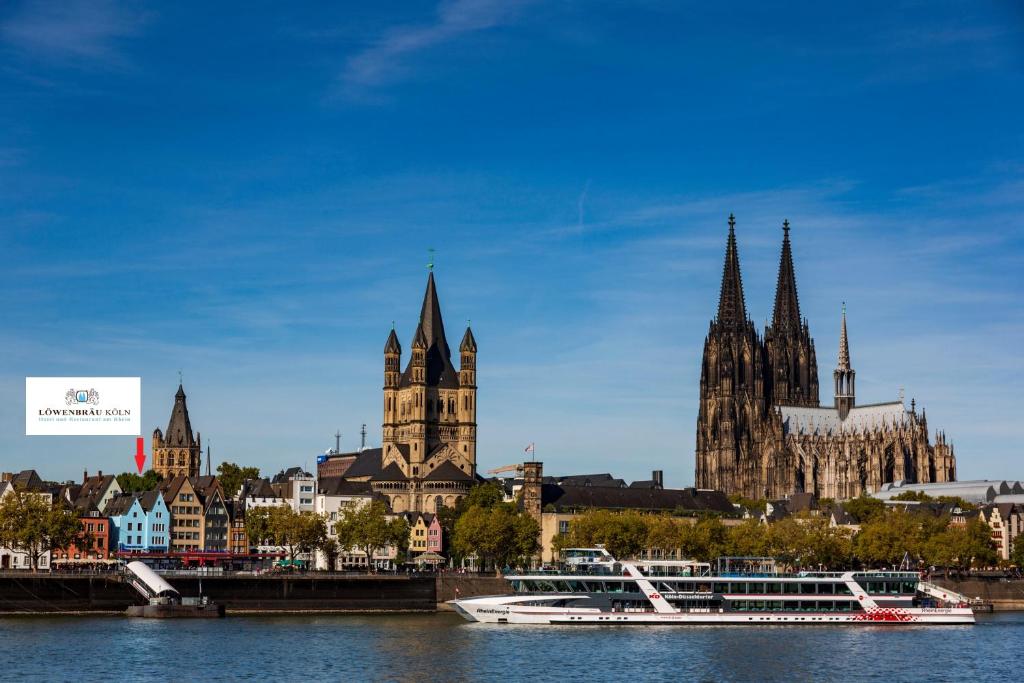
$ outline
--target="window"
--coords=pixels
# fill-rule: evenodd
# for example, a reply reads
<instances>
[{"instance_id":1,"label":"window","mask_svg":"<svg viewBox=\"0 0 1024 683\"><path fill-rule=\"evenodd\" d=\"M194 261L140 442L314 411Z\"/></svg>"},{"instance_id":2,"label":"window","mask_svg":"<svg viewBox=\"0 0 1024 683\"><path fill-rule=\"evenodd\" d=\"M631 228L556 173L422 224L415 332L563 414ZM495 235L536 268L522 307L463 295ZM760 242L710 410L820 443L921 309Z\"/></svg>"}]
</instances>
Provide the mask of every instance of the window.
<instances>
[{"instance_id":1,"label":"window","mask_svg":"<svg viewBox=\"0 0 1024 683\"><path fill-rule=\"evenodd\" d=\"M559 523L559 535L567 535L569 532L569 520L560 520Z\"/></svg>"}]
</instances>

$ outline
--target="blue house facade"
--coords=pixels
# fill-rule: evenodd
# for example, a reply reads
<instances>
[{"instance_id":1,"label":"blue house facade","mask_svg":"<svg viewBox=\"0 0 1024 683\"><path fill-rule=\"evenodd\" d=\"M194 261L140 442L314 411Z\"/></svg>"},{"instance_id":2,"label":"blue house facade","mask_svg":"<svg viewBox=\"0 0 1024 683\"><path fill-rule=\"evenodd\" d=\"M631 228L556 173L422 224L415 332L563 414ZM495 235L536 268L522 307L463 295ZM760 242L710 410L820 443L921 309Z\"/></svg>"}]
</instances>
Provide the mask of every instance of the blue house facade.
<instances>
[{"instance_id":1,"label":"blue house facade","mask_svg":"<svg viewBox=\"0 0 1024 683\"><path fill-rule=\"evenodd\" d=\"M170 515L162 496L156 491L118 495L107 505L106 514L111 520L113 537L110 545L117 548L119 552L166 552L169 546L170 532Z\"/></svg>"}]
</instances>

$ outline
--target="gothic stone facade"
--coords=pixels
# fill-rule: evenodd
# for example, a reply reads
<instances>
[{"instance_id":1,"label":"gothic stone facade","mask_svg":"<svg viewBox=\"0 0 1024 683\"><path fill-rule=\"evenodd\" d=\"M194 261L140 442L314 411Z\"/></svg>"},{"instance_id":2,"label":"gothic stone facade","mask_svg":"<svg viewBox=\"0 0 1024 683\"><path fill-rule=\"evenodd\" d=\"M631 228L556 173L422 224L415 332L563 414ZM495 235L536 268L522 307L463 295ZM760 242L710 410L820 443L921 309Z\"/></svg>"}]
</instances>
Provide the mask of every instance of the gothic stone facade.
<instances>
[{"instance_id":1,"label":"gothic stone facade","mask_svg":"<svg viewBox=\"0 0 1024 683\"><path fill-rule=\"evenodd\" d=\"M471 330L468 326L460 345L459 370L454 369L444 329L434 276L432 271L429 276L418 325L413 336L411 356L405 369L401 369L402 350L394 330L389 334L384 351L384 412L381 463L381 470L370 479L374 491L386 496L393 512L438 512L443 506L452 506L474 485L476 474L476 367L477 345Z\"/></svg>"},{"instance_id":2,"label":"gothic stone facade","mask_svg":"<svg viewBox=\"0 0 1024 683\"><path fill-rule=\"evenodd\" d=\"M715 489L752 498L781 498L796 492L811 492L821 497L849 498L878 489L884 483L900 480L915 482L955 481L956 465L953 449L940 431L931 445L924 411L918 411L913 400L909 411L901 401L857 406L855 399L855 371L851 367L844 306L838 362L834 374L834 401L831 407L820 406L816 355L807 320L801 317L787 221L785 225L773 317L762 340L746 312L735 232L735 220L731 215L717 318L711 321L704 347L696 441L696 480L698 488Z\"/></svg>"},{"instance_id":3,"label":"gothic stone facade","mask_svg":"<svg viewBox=\"0 0 1024 683\"><path fill-rule=\"evenodd\" d=\"M156 428L152 436L153 469L167 481L177 475L189 477L200 476L201 454L201 437L198 432L193 435L183 386L179 384L166 433Z\"/></svg>"}]
</instances>

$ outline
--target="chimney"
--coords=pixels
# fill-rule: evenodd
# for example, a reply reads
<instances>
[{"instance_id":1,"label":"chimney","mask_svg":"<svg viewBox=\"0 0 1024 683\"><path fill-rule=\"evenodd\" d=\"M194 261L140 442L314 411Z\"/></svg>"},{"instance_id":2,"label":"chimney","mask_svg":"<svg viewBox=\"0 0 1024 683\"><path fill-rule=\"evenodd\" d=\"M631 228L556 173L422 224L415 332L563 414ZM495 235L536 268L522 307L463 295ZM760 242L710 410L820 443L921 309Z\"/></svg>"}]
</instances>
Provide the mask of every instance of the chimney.
<instances>
[{"instance_id":1,"label":"chimney","mask_svg":"<svg viewBox=\"0 0 1024 683\"><path fill-rule=\"evenodd\" d=\"M87 470L83 470L83 479L82 481L83 485L87 482L88 478L88 474Z\"/></svg>"},{"instance_id":2,"label":"chimney","mask_svg":"<svg viewBox=\"0 0 1024 683\"><path fill-rule=\"evenodd\" d=\"M655 488L659 489L663 488L663 470L652 470L652 479L654 483Z\"/></svg>"},{"instance_id":3,"label":"chimney","mask_svg":"<svg viewBox=\"0 0 1024 683\"><path fill-rule=\"evenodd\" d=\"M98 477L101 478L103 477L103 473L102 470L98 470Z\"/></svg>"}]
</instances>

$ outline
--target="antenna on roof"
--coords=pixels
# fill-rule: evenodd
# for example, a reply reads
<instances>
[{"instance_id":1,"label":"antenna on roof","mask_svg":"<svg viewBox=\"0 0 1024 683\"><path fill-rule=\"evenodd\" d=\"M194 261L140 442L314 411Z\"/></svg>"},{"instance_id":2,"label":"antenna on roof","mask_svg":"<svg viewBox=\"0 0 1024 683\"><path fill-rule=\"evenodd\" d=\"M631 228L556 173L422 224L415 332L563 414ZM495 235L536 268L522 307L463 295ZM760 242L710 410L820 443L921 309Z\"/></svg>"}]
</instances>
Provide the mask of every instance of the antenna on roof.
<instances>
[{"instance_id":1,"label":"antenna on roof","mask_svg":"<svg viewBox=\"0 0 1024 683\"><path fill-rule=\"evenodd\" d=\"M366 450L366 440L367 432L365 423L363 423L361 429L361 444L360 451Z\"/></svg>"},{"instance_id":2,"label":"antenna on roof","mask_svg":"<svg viewBox=\"0 0 1024 683\"><path fill-rule=\"evenodd\" d=\"M341 429L337 430L335 436L336 440L336 444L335 453L340 453L340 442L341 434L340 430Z\"/></svg>"}]
</instances>

